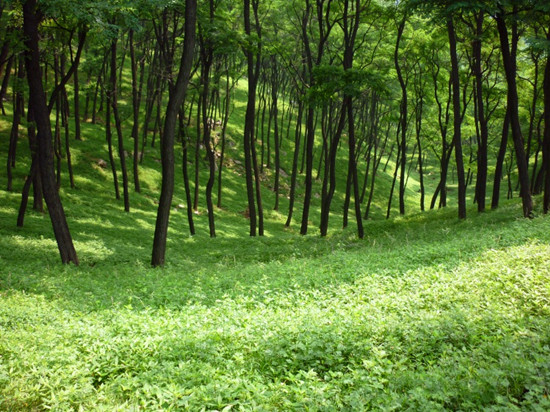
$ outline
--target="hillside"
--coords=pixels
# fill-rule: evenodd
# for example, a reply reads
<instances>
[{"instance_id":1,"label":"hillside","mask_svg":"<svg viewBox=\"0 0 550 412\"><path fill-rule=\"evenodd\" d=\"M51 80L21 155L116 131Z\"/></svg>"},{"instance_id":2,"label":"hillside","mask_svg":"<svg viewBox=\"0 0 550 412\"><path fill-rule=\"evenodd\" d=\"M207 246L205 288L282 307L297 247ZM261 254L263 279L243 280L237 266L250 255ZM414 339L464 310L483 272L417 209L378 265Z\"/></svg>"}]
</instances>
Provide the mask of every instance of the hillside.
<instances>
[{"instance_id":1,"label":"hillside","mask_svg":"<svg viewBox=\"0 0 550 412\"><path fill-rule=\"evenodd\" d=\"M218 238L209 239L205 214L197 213L197 236L189 236L180 185L172 214L166 268L153 269L149 266L159 178L157 158L153 149L145 157L142 194L131 193L131 213L123 212L122 203L114 198L109 172L96 162L106 156L101 126L85 125L84 141L74 143L76 189L63 185L61 194L82 265L61 266L47 215L29 212L23 228L14 227L20 188L28 165L23 140L17 166L16 192L0 191L0 410L353 410L381 409L444 410L472 409L511 410L544 410L550 408L550 220L542 215L531 220L521 218L521 204L515 198L496 211L478 215L471 209L467 221L458 221L455 207L383 220L385 205L379 200L375 205L382 212L366 223L366 239L358 240L352 227L340 230L341 213L335 210L328 238L320 238L314 229L309 236L298 236L296 225L284 229L285 203L279 212L268 211L265 237L249 238L246 233L245 202L237 163L226 173L223 208L216 210ZM271 196L266 179L264 193L267 205ZM238 160L238 142L229 157ZM316 205L312 217L316 225L318 210ZM390 181L389 173L379 181Z\"/></svg>"}]
</instances>

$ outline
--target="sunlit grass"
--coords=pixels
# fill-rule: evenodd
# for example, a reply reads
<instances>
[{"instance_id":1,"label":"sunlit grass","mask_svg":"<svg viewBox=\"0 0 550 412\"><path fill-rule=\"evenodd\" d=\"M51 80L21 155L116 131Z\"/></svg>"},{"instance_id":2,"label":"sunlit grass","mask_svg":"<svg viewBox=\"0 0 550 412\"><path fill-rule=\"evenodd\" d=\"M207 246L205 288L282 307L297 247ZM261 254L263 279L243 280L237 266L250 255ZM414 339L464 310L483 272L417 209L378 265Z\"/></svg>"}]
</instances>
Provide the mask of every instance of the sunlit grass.
<instances>
[{"instance_id":1,"label":"sunlit grass","mask_svg":"<svg viewBox=\"0 0 550 412\"><path fill-rule=\"evenodd\" d=\"M97 166L97 159L108 160L103 126L83 123L84 141L73 144L76 189L70 189L64 163L61 194L81 266L61 266L49 217L28 209L24 228L15 228L21 188L29 166L27 141L21 139L13 193L5 192L5 175L0 177L0 410L241 410L546 410L550 408L550 220L536 208L536 219L523 219L519 200L504 201L500 210L477 215L470 198L467 221L458 221L453 191L449 196L449 209L417 213L419 198L416 174L410 177L407 192L407 216L398 216L397 190L393 198L392 219L384 220L394 164L379 170L370 220L365 223L365 240L357 239L352 212L349 229L341 230L346 173L339 173L328 237L318 237L321 183L315 180L309 235L299 236L304 178L298 178L298 195L291 227L286 229L289 177L284 178L279 211L273 211L272 172L266 170L263 191L267 236L249 238L244 182L241 143L245 90L242 85L236 90L237 101L230 133L234 145L228 148L221 208L215 208L217 237L210 239L203 188L207 172L201 151L199 210L194 216L198 235L190 237L181 172L181 148L176 149L178 165L165 268L151 269L150 261L161 175L157 148L148 147L140 171L142 194L130 192L131 213L124 213L122 201L115 199L111 171ZM347 170L346 155L339 156L339 170ZM283 141L283 151L292 154L293 142ZM0 133L5 134L9 123L0 117ZM438 181L433 176L428 181L430 195Z\"/></svg>"}]
</instances>

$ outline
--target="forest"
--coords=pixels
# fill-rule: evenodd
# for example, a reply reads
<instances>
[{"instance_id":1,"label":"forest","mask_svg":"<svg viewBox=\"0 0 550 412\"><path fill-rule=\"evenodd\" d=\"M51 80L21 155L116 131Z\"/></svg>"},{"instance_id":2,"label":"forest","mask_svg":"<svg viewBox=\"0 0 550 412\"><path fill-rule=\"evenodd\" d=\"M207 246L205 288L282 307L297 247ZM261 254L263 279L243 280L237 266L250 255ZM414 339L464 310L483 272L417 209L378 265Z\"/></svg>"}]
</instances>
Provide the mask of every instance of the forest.
<instances>
[{"instance_id":1,"label":"forest","mask_svg":"<svg viewBox=\"0 0 550 412\"><path fill-rule=\"evenodd\" d=\"M0 163L0 314L0 410L546 410L550 408L550 70L550 3L540 0L455 1L441 0L0 0Z\"/></svg>"}]
</instances>

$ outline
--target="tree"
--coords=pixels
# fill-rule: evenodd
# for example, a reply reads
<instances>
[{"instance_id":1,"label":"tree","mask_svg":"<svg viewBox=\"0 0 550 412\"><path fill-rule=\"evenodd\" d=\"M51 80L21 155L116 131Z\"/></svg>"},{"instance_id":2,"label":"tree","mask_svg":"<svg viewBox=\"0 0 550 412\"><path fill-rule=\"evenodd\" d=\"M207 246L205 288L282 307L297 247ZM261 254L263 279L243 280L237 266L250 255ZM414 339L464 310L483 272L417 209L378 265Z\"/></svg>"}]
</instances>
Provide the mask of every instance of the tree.
<instances>
[{"instance_id":1,"label":"tree","mask_svg":"<svg viewBox=\"0 0 550 412\"><path fill-rule=\"evenodd\" d=\"M61 258L63 263L79 263L56 184L54 170L51 126L48 107L46 103L46 97L43 86L40 64L39 33L39 25L44 15L38 7L37 0L27 0L23 5L23 30L26 48L25 59L29 93L32 97L30 105L36 123L38 148L37 154L44 196L48 209Z\"/></svg>"},{"instance_id":2,"label":"tree","mask_svg":"<svg viewBox=\"0 0 550 412\"><path fill-rule=\"evenodd\" d=\"M508 90L507 106L509 111L510 121L516 156L520 187L520 195L522 199L524 216L528 217L532 216L533 204L530 187L528 170L524 146L524 142L519 117L519 103L516 78L517 72L517 67L510 50L508 31L505 19L505 9L500 5L495 17L499 34L503 62L506 75ZM517 9L515 6L512 15L517 15Z\"/></svg>"},{"instance_id":3,"label":"tree","mask_svg":"<svg viewBox=\"0 0 550 412\"><path fill-rule=\"evenodd\" d=\"M255 109L256 103L256 90L258 82L261 59L261 32L259 24L258 8L259 0L244 0L244 25L247 44L243 47L247 62L248 88L248 97L245 121L244 136L244 146L245 168L247 192L248 206L248 212L250 223L250 236L256 236L256 227L261 237L263 234L263 214L260 189L259 172L257 164L254 140ZM255 37L252 36L252 29L250 8L251 4L254 18ZM254 42L254 37L257 42Z\"/></svg>"},{"instance_id":4,"label":"tree","mask_svg":"<svg viewBox=\"0 0 550 412\"><path fill-rule=\"evenodd\" d=\"M185 98L191 72L195 42L195 34L197 15L197 0L185 0L185 22L183 52L181 58L176 82L171 81L169 85L169 98L165 117L163 138L161 142L162 183L155 230L152 257L152 266L164 266L168 226L174 187L174 144L178 111Z\"/></svg>"},{"instance_id":5,"label":"tree","mask_svg":"<svg viewBox=\"0 0 550 412\"><path fill-rule=\"evenodd\" d=\"M455 149L455 153L458 181L458 196L459 210L458 212L459 218L466 219L466 185L464 171L462 148L461 126L462 120L460 96L459 69L458 59L456 47L456 35L454 27L453 16L447 16L447 26L449 38L449 44L451 59L451 68L452 72L451 77L453 101L453 121L454 131L453 144Z\"/></svg>"},{"instance_id":6,"label":"tree","mask_svg":"<svg viewBox=\"0 0 550 412\"><path fill-rule=\"evenodd\" d=\"M400 166L401 172L400 181L399 202L400 214L405 215L405 203L404 199L405 187L406 157L406 153L407 145L406 141L408 120L408 103L407 86L403 77L399 60L399 47L405 26L407 17L405 14L398 26L397 38L396 43L394 57L394 63L402 93L401 104L401 111L400 115L401 119L400 129L401 133L400 153L401 157Z\"/></svg>"}]
</instances>

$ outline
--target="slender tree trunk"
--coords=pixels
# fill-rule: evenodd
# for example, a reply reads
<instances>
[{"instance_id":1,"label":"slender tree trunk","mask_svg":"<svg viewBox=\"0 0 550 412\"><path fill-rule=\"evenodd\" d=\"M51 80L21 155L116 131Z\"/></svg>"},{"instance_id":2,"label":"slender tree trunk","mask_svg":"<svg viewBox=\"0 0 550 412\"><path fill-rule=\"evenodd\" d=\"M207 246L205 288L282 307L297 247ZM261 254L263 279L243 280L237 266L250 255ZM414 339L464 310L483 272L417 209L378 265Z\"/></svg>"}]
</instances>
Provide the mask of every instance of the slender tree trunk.
<instances>
[{"instance_id":1,"label":"slender tree trunk","mask_svg":"<svg viewBox=\"0 0 550 412\"><path fill-rule=\"evenodd\" d=\"M201 94L202 103L203 145L205 149L209 167L209 177L207 183L205 196L207 204L210 237L216 237L215 229L214 210L212 197L212 193L215 180L215 160L214 153L211 142L211 127L215 119L209 117L207 112L208 108L208 100L210 77L210 73L213 57L213 50L205 50L205 46L203 41L201 41L201 59L202 63L201 82L202 87Z\"/></svg>"},{"instance_id":2,"label":"slender tree trunk","mask_svg":"<svg viewBox=\"0 0 550 412\"><path fill-rule=\"evenodd\" d=\"M303 109L303 105L301 101L299 103L296 126L295 129L295 136L294 153L292 166L291 179L290 191L289 198L289 210L287 220L285 224L286 227L289 227L292 220L293 210L294 209L295 197L298 169L299 154L300 150L301 133L302 125Z\"/></svg>"},{"instance_id":3,"label":"slender tree trunk","mask_svg":"<svg viewBox=\"0 0 550 412\"><path fill-rule=\"evenodd\" d=\"M139 168L139 121L140 95L138 85L138 67L136 59L134 41L134 31L131 29L129 33L129 41L131 65L132 83L132 97L133 119L132 131L131 135L134 143L133 158L134 190L139 193L140 191Z\"/></svg>"},{"instance_id":4,"label":"slender tree trunk","mask_svg":"<svg viewBox=\"0 0 550 412\"><path fill-rule=\"evenodd\" d=\"M80 103L80 85L78 73L78 66L73 73L74 100L74 111L75 133L75 139L79 141L83 140L82 139L81 132L81 126Z\"/></svg>"},{"instance_id":5,"label":"slender tree trunk","mask_svg":"<svg viewBox=\"0 0 550 412\"><path fill-rule=\"evenodd\" d=\"M69 180L71 188L75 189L74 175L72 161L72 157L70 147L70 141L69 118L69 102L66 90L64 90L62 95L61 104L62 125L63 125L65 133L65 151L67 160L67 164L69 175Z\"/></svg>"},{"instance_id":6,"label":"slender tree trunk","mask_svg":"<svg viewBox=\"0 0 550 412\"><path fill-rule=\"evenodd\" d=\"M495 172L493 187L492 202L491 207L493 210L498 208L499 204L501 183L503 176L503 165L506 153L509 134L510 116L509 110L507 110L503 123L501 138L501 142L499 148L496 161Z\"/></svg>"},{"instance_id":7,"label":"slender tree trunk","mask_svg":"<svg viewBox=\"0 0 550 412\"><path fill-rule=\"evenodd\" d=\"M544 83L543 87L544 91L544 120L543 151L543 168L545 171L544 192L543 201L543 210L546 215L550 209L550 54L546 61L544 77ZM550 43L550 28L547 33L547 39Z\"/></svg>"},{"instance_id":8,"label":"slender tree trunk","mask_svg":"<svg viewBox=\"0 0 550 412\"><path fill-rule=\"evenodd\" d=\"M253 51L249 49L245 49L245 53L247 60L248 88L248 99L245 119L244 138L244 146L245 168L247 190L248 208L248 213L250 221L250 236L255 236L257 225L261 228L263 223L257 220L256 201L261 200L259 196L259 187L254 188L254 183L258 183L258 172L254 146L254 132L256 97L256 91L258 80L260 57L259 52L255 55ZM249 38L251 35L250 8L251 0L244 0L244 21L245 33ZM258 0L252 0L253 11L255 16L256 26L258 23L257 14ZM258 217L260 217L260 211L258 211ZM260 203L257 208L260 209Z\"/></svg>"},{"instance_id":9,"label":"slender tree trunk","mask_svg":"<svg viewBox=\"0 0 550 412\"><path fill-rule=\"evenodd\" d=\"M111 63L110 84L111 88L108 96L112 110L113 115L115 122L115 126L117 134L118 148L118 153L121 165L123 188L124 209L127 213L130 211L128 183L128 176L126 164L126 154L124 149L123 140L122 126L118 110L117 73L117 66L116 62L117 54L117 38L111 42Z\"/></svg>"},{"instance_id":10,"label":"slender tree trunk","mask_svg":"<svg viewBox=\"0 0 550 412\"><path fill-rule=\"evenodd\" d=\"M5 97L9 86L9 82L11 77L11 71L13 64L15 60L15 56L13 54L8 60L6 64L5 72L0 90L0 106L2 113L2 115L6 115L5 109L3 103Z\"/></svg>"},{"instance_id":11,"label":"slender tree trunk","mask_svg":"<svg viewBox=\"0 0 550 412\"><path fill-rule=\"evenodd\" d=\"M55 106L55 115L54 138L54 153L56 160L56 181L57 189L59 190L61 186L61 167L62 157L61 130L61 122L60 118L61 110L61 102L60 95L56 93L56 98L51 108L49 108L50 112ZM59 85L60 72L59 63L59 57L56 53L54 56L54 79L55 89L57 89L57 85Z\"/></svg>"},{"instance_id":12,"label":"slender tree trunk","mask_svg":"<svg viewBox=\"0 0 550 412\"><path fill-rule=\"evenodd\" d=\"M169 219L174 188L174 144L178 111L185 98L193 61L193 55L195 40L195 32L197 13L197 0L185 0L185 33L182 57L176 83L169 88L169 98L165 117L163 138L161 142L162 183L153 244L152 261L152 266L162 266L165 261L165 254Z\"/></svg>"},{"instance_id":13,"label":"slender tree trunk","mask_svg":"<svg viewBox=\"0 0 550 412\"><path fill-rule=\"evenodd\" d=\"M19 126L24 115L24 101L23 92L21 89L21 85L19 81L24 78L25 74L24 65L24 60L21 58L18 65L17 76L18 81L14 91L13 104L13 119L9 142L7 162L7 191L12 191L12 179L13 181L12 169L15 168L16 160L16 152L19 135Z\"/></svg>"},{"instance_id":14,"label":"slender tree trunk","mask_svg":"<svg viewBox=\"0 0 550 412\"><path fill-rule=\"evenodd\" d=\"M344 96L343 102L337 129L333 137L332 137L327 160L328 175L328 179L324 179L322 194L321 214L320 233L322 237L326 236L328 231L328 224L330 213L330 206L335 192L336 184L336 156L340 138L344 128L346 120L346 109L348 102L349 96Z\"/></svg>"},{"instance_id":15,"label":"slender tree trunk","mask_svg":"<svg viewBox=\"0 0 550 412\"><path fill-rule=\"evenodd\" d=\"M348 113L347 119L348 117L349 159L349 167L352 180L353 189L355 205L355 211L358 234L359 239L364 238L364 231L361 212L361 208L359 190L359 185L355 152L356 148L355 130L352 102L351 98L347 109Z\"/></svg>"},{"instance_id":16,"label":"slender tree trunk","mask_svg":"<svg viewBox=\"0 0 550 412\"><path fill-rule=\"evenodd\" d=\"M188 151L189 137L187 136L186 129L183 119L184 119L184 112L185 111L181 110L179 116L179 127L182 144L182 152L183 156L182 163L182 171L185 190L186 199L187 207L187 214L190 233L191 235L195 235L194 221L193 216L193 206L189 181L188 164Z\"/></svg>"},{"instance_id":17,"label":"slender tree trunk","mask_svg":"<svg viewBox=\"0 0 550 412\"><path fill-rule=\"evenodd\" d=\"M393 193L395 188L397 177L399 169L399 165L401 154L401 147L402 146L398 145L398 149L396 161L396 165L392 181L392 185L391 185L386 214L386 219L390 219L392 201L393 197Z\"/></svg>"},{"instance_id":18,"label":"slender tree trunk","mask_svg":"<svg viewBox=\"0 0 550 412\"><path fill-rule=\"evenodd\" d=\"M478 212L484 212L486 205L486 188L488 163L488 129L483 96L483 75L481 66L482 50L481 36L483 32L484 13L481 10L476 17L476 38L473 43L473 51L474 65L473 69L475 77L477 105L476 106L476 116L479 127L479 137L477 157L477 173L475 195L478 207Z\"/></svg>"},{"instance_id":19,"label":"slender tree trunk","mask_svg":"<svg viewBox=\"0 0 550 412\"><path fill-rule=\"evenodd\" d=\"M118 179L115 160L114 155L112 141L111 118L111 107L112 106L108 105L106 111L106 120L105 122L106 126L105 131L106 129L106 137L108 149L109 162L113 179L114 186L115 192L115 197L118 201L120 199L120 195Z\"/></svg>"},{"instance_id":20,"label":"slender tree trunk","mask_svg":"<svg viewBox=\"0 0 550 412\"><path fill-rule=\"evenodd\" d=\"M43 214L43 202L41 184L39 172L38 157L38 143L36 139L36 131L34 125L34 119L32 115L32 111L29 106L28 114L27 112L28 135L29 147L31 155L31 167L22 191L22 197L18 214L17 225L19 227L23 227L26 210L28 203L28 198L31 185L33 186L33 209Z\"/></svg>"},{"instance_id":21,"label":"slender tree trunk","mask_svg":"<svg viewBox=\"0 0 550 412\"><path fill-rule=\"evenodd\" d=\"M401 89L401 106L400 104L401 112L401 133L400 150L401 156L399 165L401 172L400 176L399 199L399 208L401 216L405 214L405 184L406 162L406 154L407 148L406 141L408 117L408 104L407 87L404 79L402 73L399 61L399 47L406 21L406 16L401 21L398 28L397 38L394 55L394 62Z\"/></svg>"},{"instance_id":22,"label":"slender tree trunk","mask_svg":"<svg viewBox=\"0 0 550 412\"><path fill-rule=\"evenodd\" d=\"M424 90L419 90L419 94L418 98L417 105L415 112L415 124L416 140L418 148L418 163L419 173L420 191L421 195L420 204L421 211L425 211L425 191L424 176L423 155L421 135L423 118L424 96ZM419 89L422 89L423 86L421 82ZM422 76L421 72L419 76Z\"/></svg>"},{"instance_id":23,"label":"slender tree trunk","mask_svg":"<svg viewBox=\"0 0 550 412\"><path fill-rule=\"evenodd\" d=\"M230 85L230 81L229 68L226 74L226 85L224 105L224 117L222 122L221 139L221 149L218 170L218 181L217 206L219 209L222 205L222 174L224 163L225 154L226 138L226 132L229 119L230 111L230 92L232 88Z\"/></svg>"},{"instance_id":24,"label":"slender tree trunk","mask_svg":"<svg viewBox=\"0 0 550 412\"><path fill-rule=\"evenodd\" d=\"M279 131L278 98L278 77L276 74L278 70L276 60L273 56L272 61L272 105L274 128L274 140L275 162L275 179L274 183L275 199L274 210L279 211L280 180L280 145L279 138L280 140Z\"/></svg>"},{"instance_id":25,"label":"slender tree trunk","mask_svg":"<svg viewBox=\"0 0 550 412\"><path fill-rule=\"evenodd\" d=\"M29 87L29 92L33 97L30 104L37 127L38 158L43 190L62 262L78 264L78 260L61 201L56 186L53 162L53 155L51 127L48 108L46 102L46 97L42 83L41 71L39 63L40 59L39 48L39 26L41 18L37 6L37 0L27 0L23 5L23 30L25 37L26 53L25 51L27 76Z\"/></svg>"},{"instance_id":26,"label":"slender tree trunk","mask_svg":"<svg viewBox=\"0 0 550 412\"><path fill-rule=\"evenodd\" d=\"M200 178L199 170L200 172L200 156L201 140L202 106L203 102L199 94L197 106L196 131L196 136L194 156L195 167L194 172L194 187L193 208L196 213L198 210L199 188L200 186L199 176Z\"/></svg>"},{"instance_id":27,"label":"slender tree trunk","mask_svg":"<svg viewBox=\"0 0 550 412\"><path fill-rule=\"evenodd\" d=\"M388 121L388 126L386 130L384 143L380 148L380 152L377 156L377 151L379 147L379 144L377 140L374 143L374 161L372 170L372 174L370 186L369 196L365 210L364 219L368 219L373 198L375 185L376 175L383 157L385 149L391 128L391 125Z\"/></svg>"},{"instance_id":28,"label":"slender tree trunk","mask_svg":"<svg viewBox=\"0 0 550 412\"><path fill-rule=\"evenodd\" d=\"M460 219L466 219L466 185L464 173L464 169L462 147L461 126L462 120L460 101L460 91L459 74L458 59L456 47L456 36L452 16L447 21L447 25L451 58L452 82L453 108L453 114L454 130L453 143L455 150L458 184L458 204L459 208L458 215Z\"/></svg>"},{"instance_id":29,"label":"slender tree trunk","mask_svg":"<svg viewBox=\"0 0 550 412\"><path fill-rule=\"evenodd\" d=\"M524 143L519 118L519 101L517 92L516 75L516 64L511 54L508 36L508 31L502 14L497 14L496 18L501 46L502 55L508 86L508 93L507 104L510 115L510 124L513 138L520 184L520 189L523 205L523 213L526 218L532 216L533 204L530 188L528 169L524 147Z\"/></svg>"}]
</instances>

